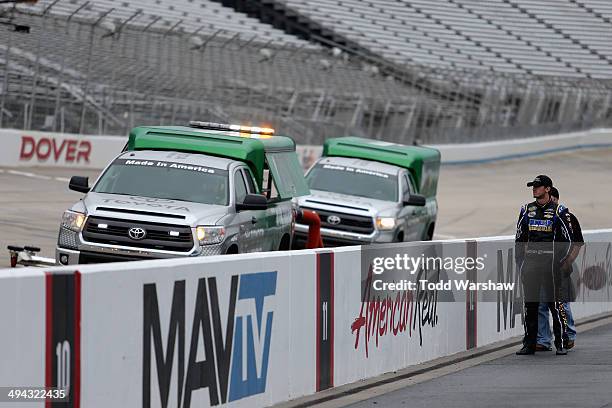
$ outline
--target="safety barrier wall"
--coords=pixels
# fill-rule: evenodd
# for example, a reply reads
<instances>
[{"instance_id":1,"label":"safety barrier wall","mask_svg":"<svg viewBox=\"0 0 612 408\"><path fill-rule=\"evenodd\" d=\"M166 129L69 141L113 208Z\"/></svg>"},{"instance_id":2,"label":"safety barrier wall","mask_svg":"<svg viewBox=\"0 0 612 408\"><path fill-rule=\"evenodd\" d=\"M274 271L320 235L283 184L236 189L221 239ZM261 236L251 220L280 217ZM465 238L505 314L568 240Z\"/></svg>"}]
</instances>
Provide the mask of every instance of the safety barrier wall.
<instances>
[{"instance_id":1,"label":"safety barrier wall","mask_svg":"<svg viewBox=\"0 0 612 408\"><path fill-rule=\"evenodd\" d=\"M127 141L126 137L116 136L92 136L6 129L0 129L0 140L3 147L0 151L0 166L15 167L19 166L34 167L38 166L65 167L80 169L102 169L121 151ZM576 133L505 141L467 144L434 145L441 151L443 164L457 164L481 163L499 160L532 156L555 152L585 148L612 147L612 131L605 128ZM298 145L297 149L300 159L307 169L320 155L322 146Z\"/></svg>"},{"instance_id":2,"label":"safety barrier wall","mask_svg":"<svg viewBox=\"0 0 612 408\"><path fill-rule=\"evenodd\" d=\"M483 163L507 159L530 157L551 153L581 149L593 148L612 147L612 131L608 129L593 129L593 130L557 135L502 141L496 141L479 143L438 145L434 146L441 151L443 162L448 165L457 164Z\"/></svg>"},{"instance_id":3,"label":"safety barrier wall","mask_svg":"<svg viewBox=\"0 0 612 408\"><path fill-rule=\"evenodd\" d=\"M516 292L496 302L482 302L478 292L461 302L441 302L435 293L423 293L381 301L361 290L361 247L341 248L188 259L181 259L38 269L32 268L0 270L0 321L4 327L0 342L0 384L19 386L60 386L69 389L73 407L121 406L174 407L225 405L236 407L266 406L371 377L522 334L521 307L513 302ZM450 256L485 256L502 261L487 264L505 277L506 260L513 245L512 237L432 242ZM606 272L603 286L588 289L603 296L599 302L582 301L572 304L576 318L612 311L610 295L611 250L602 258L580 260L577 273L581 280L592 262ZM612 242L612 230L585 232L586 241ZM403 248L424 244L406 242Z\"/></svg>"}]
</instances>

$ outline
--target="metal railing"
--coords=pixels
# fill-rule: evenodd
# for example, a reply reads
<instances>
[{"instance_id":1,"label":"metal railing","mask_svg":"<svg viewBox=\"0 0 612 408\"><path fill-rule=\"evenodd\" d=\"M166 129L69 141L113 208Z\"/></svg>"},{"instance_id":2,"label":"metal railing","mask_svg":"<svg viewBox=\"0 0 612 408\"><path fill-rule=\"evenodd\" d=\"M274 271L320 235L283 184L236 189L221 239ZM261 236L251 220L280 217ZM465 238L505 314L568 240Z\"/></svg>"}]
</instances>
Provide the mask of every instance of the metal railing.
<instances>
[{"instance_id":1,"label":"metal railing","mask_svg":"<svg viewBox=\"0 0 612 408\"><path fill-rule=\"evenodd\" d=\"M327 47L282 43L220 31L204 34L200 31L186 32L179 22L170 27L158 27L155 20L137 25L140 12L112 24L103 24L114 17L112 8L93 18L80 16L82 6L75 4L72 13L59 15L53 13L59 1L66 7L67 0L55 0L40 10L0 9L0 18L8 18L30 28L29 33L0 30L0 127L5 127L91 134L125 134L136 125L180 124L195 119L270 125L304 143L320 143L327 137L351 134L405 143L455 143L523 137L610 125L612 121L612 95L609 81L574 78L501 74L488 71L447 69L433 66L401 65L389 62L373 53L366 56L330 43Z\"/></svg>"}]
</instances>

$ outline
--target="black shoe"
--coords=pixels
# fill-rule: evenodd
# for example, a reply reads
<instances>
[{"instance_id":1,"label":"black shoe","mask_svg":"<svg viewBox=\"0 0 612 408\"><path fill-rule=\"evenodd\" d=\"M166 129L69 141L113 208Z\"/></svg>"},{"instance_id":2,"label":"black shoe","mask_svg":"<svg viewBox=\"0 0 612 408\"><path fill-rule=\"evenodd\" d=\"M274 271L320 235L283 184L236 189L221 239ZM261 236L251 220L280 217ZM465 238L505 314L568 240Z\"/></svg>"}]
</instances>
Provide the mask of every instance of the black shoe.
<instances>
[{"instance_id":1,"label":"black shoe","mask_svg":"<svg viewBox=\"0 0 612 408\"><path fill-rule=\"evenodd\" d=\"M567 355L568 353L567 349L561 347L556 350L556 355Z\"/></svg>"},{"instance_id":2,"label":"black shoe","mask_svg":"<svg viewBox=\"0 0 612 408\"><path fill-rule=\"evenodd\" d=\"M516 352L516 355L531 355L535 354L535 349L534 347L524 346L520 350Z\"/></svg>"},{"instance_id":3,"label":"black shoe","mask_svg":"<svg viewBox=\"0 0 612 408\"><path fill-rule=\"evenodd\" d=\"M569 350L573 348L575 344L576 343L572 340L570 340L567 342L567 346L566 349Z\"/></svg>"},{"instance_id":4,"label":"black shoe","mask_svg":"<svg viewBox=\"0 0 612 408\"><path fill-rule=\"evenodd\" d=\"M541 344L537 344L536 347L535 351L552 351L552 347L543 345Z\"/></svg>"}]
</instances>

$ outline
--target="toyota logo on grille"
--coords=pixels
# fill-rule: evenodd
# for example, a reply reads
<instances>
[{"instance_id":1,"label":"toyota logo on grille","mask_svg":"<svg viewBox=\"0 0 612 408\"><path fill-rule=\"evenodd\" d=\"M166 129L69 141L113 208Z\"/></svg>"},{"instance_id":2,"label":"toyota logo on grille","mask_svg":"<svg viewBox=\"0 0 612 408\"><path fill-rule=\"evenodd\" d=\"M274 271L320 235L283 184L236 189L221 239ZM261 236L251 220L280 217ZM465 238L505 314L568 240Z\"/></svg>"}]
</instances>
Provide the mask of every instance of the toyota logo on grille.
<instances>
[{"instance_id":1,"label":"toyota logo on grille","mask_svg":"<svg viewBox=\"0 0 612 408\"><path fill-rule=\"evenodd\" d=\"M341 220L341 218L335 215L332 215L327 217L327 222L332 225L336 225L340 224Z\"/></svg>"},{"instance_id":2,"label":"toyota logo on grille","mask_svg":"<svg viewBox=\"0 0 612 408\"><path fill-rule=\"evenodd\" d=\"M135 240L139 240L144 239L146 235L146 231L142 228L137 227L133 227L128 230L128 234L131 239Z\"/></svg>"}]
</instances>

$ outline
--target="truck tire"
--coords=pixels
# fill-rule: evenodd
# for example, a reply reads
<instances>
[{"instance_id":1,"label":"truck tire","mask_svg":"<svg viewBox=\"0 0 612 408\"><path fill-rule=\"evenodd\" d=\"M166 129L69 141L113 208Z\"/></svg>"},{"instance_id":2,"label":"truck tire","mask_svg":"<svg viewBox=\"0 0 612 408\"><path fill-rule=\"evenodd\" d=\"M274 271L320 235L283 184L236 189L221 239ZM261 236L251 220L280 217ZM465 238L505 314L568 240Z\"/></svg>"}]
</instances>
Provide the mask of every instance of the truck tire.
<instances>
[{"instance_id":1,"label":"truck tire","mask_svg":"<svg viewBox=\"0 0 612 408\"><path fill-rule=\"evenodd\" d=\"M225 254L239 254L237 245L232 245L227 249Z\"/></svg>"}]
</instances>

